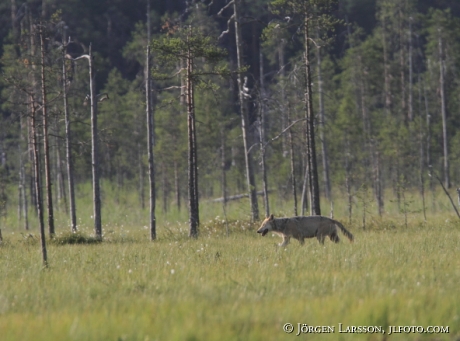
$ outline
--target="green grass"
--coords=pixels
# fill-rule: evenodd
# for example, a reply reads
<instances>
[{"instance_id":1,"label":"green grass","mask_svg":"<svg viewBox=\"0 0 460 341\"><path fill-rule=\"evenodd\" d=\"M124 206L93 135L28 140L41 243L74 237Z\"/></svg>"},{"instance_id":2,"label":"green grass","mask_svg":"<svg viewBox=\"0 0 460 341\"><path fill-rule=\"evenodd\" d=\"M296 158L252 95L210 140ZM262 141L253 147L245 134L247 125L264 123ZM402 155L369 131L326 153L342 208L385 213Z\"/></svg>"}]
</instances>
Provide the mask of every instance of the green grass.
<instances>
[{"instance_id":1,"label":"green grass","mask_svg":"<svg viewBox=\"0 0 460 341\"><path fill-rule=\"evenodd\" d=\"M104 202L102 211L103 241L97 244L92 235L92 210L89 186L80 186L77 198L78 234L69 233L68 216L62 208L56 211L57 237L48 242L49 268L42 267L36 218L30 213L30 231L24 231L13 201L9 202L7 214L0 221L4 240L0 245L0 341L109 340L290 340L460 340L460 222L445 196L438 191L433 199L427 197L428 219L424 221L417 194L406 193L406 215L398 209L396 201L386 200L384 217L378 217L372 195L355 199L352 220L349 224L343 195L335 194L334 214L356 237L352 244L342 235L339 245L327 241L323 247L315 240L308 240L302 248L295 239L287 249L278 249L280 238L269 235L263 238L254 232L258 225L249 223L248 201L244 200L230 203L227 210L229 234L221 205L202 200L200 207L201 226L198 240L188 239L187 211L171 208L166 212L157 204L157 242L149 242L148 211L140 209L136 193L105 186L103 190ZM339 333L339 322L344 330L348 326L381 326L388 332L388 326L449 326L449 334L357 334ZM335 333L296 336L298 323L334 327ZM271 211L277 216L292 216L290 203L272 194ZM281 327L288 322L295 326L293 334L286 334ZM366 230L362 226L364 211L362 201L366 199ZM329 204L323 202L323 215L329 215Z\"/></svg>"},{"instance_id":2,"label":"green grass","mask_svg":"<svg viewBox=\"0 0 460 341\"><path fill-rule=\"evenodd\" d=\"M327 241L323 247L315 240L308 240L302 248L295 240L286 250L276 247L281 238L268 235L263 238L256 234L252 225L236 222L230 223L230 234L227 238L224 225L220 221L204 222L198 241L186 238L186 226L172 224L166 229L159 227L158 241L148 242L148 230L126 227L105 231L104 241L99 244L48 244L49 269L41 267L38 238L11 232L4 233L4 241L0 249L0 322L1 340L289 340L297 339L322 340L457 340L460 336L460 230L460 225L451 216L448 222L413 224L406 228L382 224L378 227L366 230L351 226L356 241L352 245L345 238L337 245ZM345 326L381 326L387 329L389 325L449 326L450 334L354 334L338 333L339 322ZM286 322L308 324L312 326L334 326L335 334L310 334L297 337L283 332L282 327ZM81 235L91 235L91 229L83 229ZM65 233L58 233L58 238L66 238Z\"/></svg>"}]
</instances>

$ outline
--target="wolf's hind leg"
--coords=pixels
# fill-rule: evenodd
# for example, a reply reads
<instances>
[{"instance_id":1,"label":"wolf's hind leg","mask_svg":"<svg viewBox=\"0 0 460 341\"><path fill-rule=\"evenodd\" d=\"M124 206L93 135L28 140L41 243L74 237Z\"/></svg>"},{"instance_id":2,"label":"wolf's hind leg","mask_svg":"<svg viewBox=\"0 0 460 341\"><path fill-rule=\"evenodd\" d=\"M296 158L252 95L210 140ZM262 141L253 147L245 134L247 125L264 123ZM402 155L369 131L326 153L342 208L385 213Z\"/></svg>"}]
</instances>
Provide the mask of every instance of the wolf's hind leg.
<instances>
[{"instance_id":1,"label":"wolf's hind leg","mask_svg":"<svg viewBox=\"0 0 460 341\"><path fill-rule=\"evenodd\" d=\"M324 244L325 236L322 234L317 234L317 238L320 243L323 244Z\"/></svg>"},{"instance_id":2,"label":"wolf's hind leg","mask_svg":"<svg viewBox=\"0 0 460 341\"><path fill-rule=\"evenodd\" d=\"M340 239L338 235L337 232L332 232L330 236L330 240L336 243L337 243L341 240Z\"/></svg>"}]
</instances>

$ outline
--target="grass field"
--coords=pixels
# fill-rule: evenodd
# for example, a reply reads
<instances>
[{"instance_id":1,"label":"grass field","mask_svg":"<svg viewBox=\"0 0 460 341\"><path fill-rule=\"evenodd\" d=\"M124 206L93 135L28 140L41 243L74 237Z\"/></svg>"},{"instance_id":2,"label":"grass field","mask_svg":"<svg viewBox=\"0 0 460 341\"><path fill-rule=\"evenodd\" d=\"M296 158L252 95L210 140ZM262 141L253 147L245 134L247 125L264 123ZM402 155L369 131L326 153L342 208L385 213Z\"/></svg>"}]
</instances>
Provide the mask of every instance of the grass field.
<instances>
[{"instance_id":1,"label":"grass field","mask_svg":"<svg viewBox=\"0 0 460 341\"><path fill-rule=\"evenodd\" d=\"M49 269L42 268L37 230L31 230L32 238L17 228L2 227L4 240L0 247L0 341L48 340L357 340L460 340L460 221L449 213L430 217L427 223L421 222L419 213L410 217L406 228L403 216L394 214L382 220L370 216L371 226L363 230L360 223L345 224L356 237L352 244L341 234L341 243L333 244L328 239L323 247L313 238L301 246L295 240L284 250L276 246L280 239L269 234L263 238L254 232L258 225L234 220L230 222L228 236L221 218L203 220L198 240L187 239L187 224L159 222L157 242L148 242L148 232L139 221L131 218L104 226L104 241L100 244L60 245L56 242L48 242ZM300 322L321 331L321 326L332 333L297 333ZM416 332L388 334L390 326L417 326ZM369 326L386 333L352 333L340 332ZM417 333L428 326L439 326L438 333ZM82 223L80 234L88 237L93 231ZM67 240L66 229L60 227L57 240ZM295 330L287 334L282 327L290 322Z\"/></svg>"}]
</instances>

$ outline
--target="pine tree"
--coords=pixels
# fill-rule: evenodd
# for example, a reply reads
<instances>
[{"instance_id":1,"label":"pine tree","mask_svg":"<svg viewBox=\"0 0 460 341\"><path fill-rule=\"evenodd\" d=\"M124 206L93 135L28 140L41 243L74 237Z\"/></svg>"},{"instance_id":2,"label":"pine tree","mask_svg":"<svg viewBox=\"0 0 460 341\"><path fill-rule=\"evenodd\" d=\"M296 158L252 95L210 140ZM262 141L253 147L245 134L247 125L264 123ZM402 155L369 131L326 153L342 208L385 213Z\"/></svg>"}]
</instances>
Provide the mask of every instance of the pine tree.
<instances>
[{"instance_id":1,"label":"pine tree","mask_svg":"<svg viewBox=\"0 0 460 341\"><path fill-rule=\"evenodd\" d=\"M176 27L173 33L170 37L154 40L152 44L152 48L159 59L163 64L154 70L154 78L165 80L173 78L170 74L160 73L159 70L164 70L165 66L173 67L182 61L185 67L179 70L179 73L183 73L185 80L185 97L187 117L188 141L188 181L189 203L189 221L190 225L189 236L194 238L198 237L199 213L198 176L198 152L196 126L195 97L195 88L198 84L205 85L206 76L213 75L223 75L228 73L225 68L218 67L210 69L206 67L200 66L199 61L203 59L210 63L216 65L226 55L225 51L217 47L215 42L208 36L203 35L200 30L191 25L187 25L180 28Z\"/></svg>"}]
</instances>

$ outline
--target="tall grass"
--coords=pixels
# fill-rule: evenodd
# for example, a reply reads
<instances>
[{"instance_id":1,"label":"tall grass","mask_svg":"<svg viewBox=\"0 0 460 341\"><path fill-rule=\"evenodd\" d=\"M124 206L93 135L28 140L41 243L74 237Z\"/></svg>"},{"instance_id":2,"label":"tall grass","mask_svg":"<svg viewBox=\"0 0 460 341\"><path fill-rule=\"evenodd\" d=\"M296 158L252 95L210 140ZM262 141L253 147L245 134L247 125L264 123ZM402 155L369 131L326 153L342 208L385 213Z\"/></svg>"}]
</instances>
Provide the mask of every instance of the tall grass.
<instances>
[{"instance_id":1,"label":"tall grass","mask_svg":"<svg viewBox=\"0 0 460 341\"><path fill-rule=\"evenodd\" d=\"M358 200L351 224L347 223L346 206L340 202L334 205L334 214L355 234L355 242L350 244L345 237L338 245L327 241L323 247L315 240L307 240L303 247L294 241L285 249L278 248L280 238L269 234L263 238L253 232L258 225L247 222L247 208L244 202L233 202L227 209L229 235L220 204L202 201L200 236L196 241L187 238L187 212L158 212L158 241L149 242L143 211L138 208L136 195L127 193L117 198L114 193L105 188L105 204L103 208L104 241L96 244L80 241L68 245L67 218L63 212L58 214L59 227L56 241L48 244L49 269L42 268L36 228L27 233L12 225L2 227L4 240L0 247L0 340L256 340L430 340L458 340L460 336L460 298L458 294L460 279L460 225L458 218L439 204L425 223L414 200L407 227L396 203L387 204L385 217L381 218L372 212L368 213L368 225L363 229ZM380 326L386 330L391 326L449 326L449 334L360 334L338 333L340 323L345 326ZM90 238L92 233L91 206L89 197L79 197L78 209L80 235ZM332 326L336 331L331 334L303 334L296 338L298 322L314 326ZM276 199L271 202L275 215L290 215L289 203ZM296 327L292 334L285 333L282 328L288 321Z\"/></svg>"},{"instance_id":2,"label":"tall grass","mask_svg":"<svg viewBox=\"0 0 460 341\"><path fill-rule=\"evenodd\" d=\"M9 233L0 249L0 328L3 340L284 340L295 338L296 332L288 335L281 330L284 323L335 326L335 334L309 334L307 339L352 340L357 338L369 340L454 340L460 336L460 298L458 294L460 279L460 236L458 224L441 222L439 224L392 229L353 230L356 239L353 245L344 239L338 245L328 242L323 246L312 239L303 247L294 242L288 249L278 249L279 237L260 238L251 229L232 224L227 238L222 225L206 225L197 241L180 236L179 227L171 228L172 235L162 232L158 241L149 243L146 232L121 229L105 236L105 242L97 245L49 245L50 269L41 269L38 242L35 238L25 238ZM395 335L338 333L338 323L357 326L424 325L450 326L450 334L403 334Z\"/></svg>"}]
</instances>

